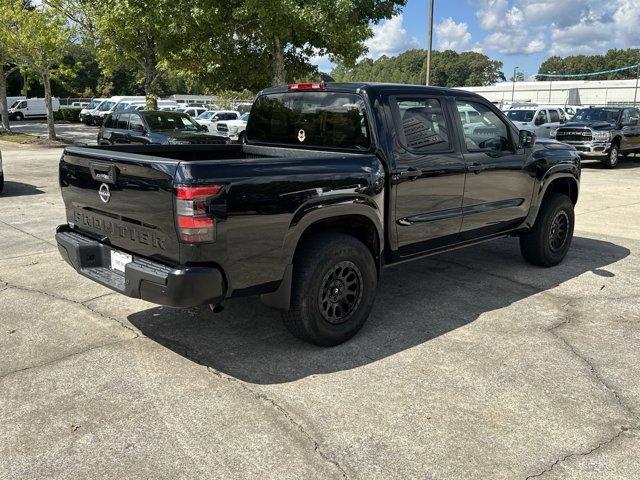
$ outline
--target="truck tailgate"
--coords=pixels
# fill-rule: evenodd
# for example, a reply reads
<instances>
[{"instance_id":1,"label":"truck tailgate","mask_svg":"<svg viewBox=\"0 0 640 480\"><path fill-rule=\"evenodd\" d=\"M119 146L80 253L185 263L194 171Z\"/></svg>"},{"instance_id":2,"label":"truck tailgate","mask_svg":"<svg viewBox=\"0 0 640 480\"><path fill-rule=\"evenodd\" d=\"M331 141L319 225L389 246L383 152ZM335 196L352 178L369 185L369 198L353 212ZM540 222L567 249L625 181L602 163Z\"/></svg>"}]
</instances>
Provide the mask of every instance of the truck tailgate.
<instances>
[{"instance_id":1,"label":"truck tailgate","mask_svg":"<svg viewBox=\"0 0 640 480\"><path fill-rule=\"evenodd\" d=\"M87 149L79 147L68 147L60 161L60 183L68 221L77 231L88 234L104 243L141 256L171 263L179 261L179 245L174 218L173 179L179 164L177 160L112 151Z\"/></svg>"}]
</instances>

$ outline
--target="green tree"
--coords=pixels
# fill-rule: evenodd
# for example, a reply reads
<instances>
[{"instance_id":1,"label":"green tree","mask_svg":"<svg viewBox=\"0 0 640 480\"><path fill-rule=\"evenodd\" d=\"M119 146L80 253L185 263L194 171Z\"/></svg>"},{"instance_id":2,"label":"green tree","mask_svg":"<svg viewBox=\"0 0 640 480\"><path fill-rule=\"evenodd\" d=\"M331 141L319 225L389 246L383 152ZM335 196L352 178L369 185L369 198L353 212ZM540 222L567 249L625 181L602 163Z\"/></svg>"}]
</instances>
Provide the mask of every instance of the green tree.
<instances>
[{"instance_id":1,"label":"green tree","mask_svg":"<svg viewBox=\"0 0 640 480\"><path fill-rule=\"evenodd\" d=\"M337 81L356 81L391 82L413 84L424 84L426 65L426 50L408 50L395 57L383 56L376 60L365 58L352 67L338 66L330 75ZM501 71L502 62L490 60L486 55L474 52L466 52L458 53L451 50L441 52L433 52L432 61L431 84L436 86L451 87L482 85L489 85L505 78Z\"/></svg>"},{"instance_id":2,"label":"green tree","mask_svg":"<svg viewBox=\"0 0 640 480\"><path fill-rule=\"evenodd\" d=\"M291 78L287 71L287 57L300 57L305 62L314 54L327 55L334 61L350 65L367 50L363 42L371 36L371 24L390 18L399 12L406 0L274 0L270 1L258 0L244 0L233 12L232 17L240 35L251 39L251 44L265 52L270 58L273 85L281 85Z\"/></svg>"},{"instance_id":3,"label":"green tree","mask_svg":"<svg viewBox=\"0 0 640 480\"><path fill-rule=\"evenodd\" d=\"M606 53L599 55L576 55L564 57L554 56L547 59L540 65L538 73L545 74L554 72L557 74L581 74L615 69L640 63L640 49L610 49ZM593 76L588 75L568 78L579 80L605 80L628 79L636 78L637 74L637 69L632 69L623 71ZM542 75L537 78L544 81L549 78Z\"/></svg>"},{"instance_id":4,"label":"green tree","mask_svg":"<svg viewBox=\"0 0 640 480\"><path fill-rule=\"evenodd\" d=\"M58 72L62 65L62 61L69 44L71 34L65 18L55 10L43 4L33 9L20 8L14 4L11 14L15 24L9 35L9 42L15 49L15 56L17 64L38 74L42 81L44 88L47 119L48 138L53 141L56 137L52 104L51 78Z\"/></svg>"},{"instance_id":5,"label":"green tree","mask_svg":"<svg viewBox=\"0 0 640 480\"><path fill-rule=\"evenodd\" d=\"M8 116L7 93L7 85L9 76L19 68L15 63L15 58L11 43L11 32L14 27L12 20L12 9L7 1L0 3L0 115L2 119L1 128L10 133L10 124Z\"/></svg>"}]
</instances>

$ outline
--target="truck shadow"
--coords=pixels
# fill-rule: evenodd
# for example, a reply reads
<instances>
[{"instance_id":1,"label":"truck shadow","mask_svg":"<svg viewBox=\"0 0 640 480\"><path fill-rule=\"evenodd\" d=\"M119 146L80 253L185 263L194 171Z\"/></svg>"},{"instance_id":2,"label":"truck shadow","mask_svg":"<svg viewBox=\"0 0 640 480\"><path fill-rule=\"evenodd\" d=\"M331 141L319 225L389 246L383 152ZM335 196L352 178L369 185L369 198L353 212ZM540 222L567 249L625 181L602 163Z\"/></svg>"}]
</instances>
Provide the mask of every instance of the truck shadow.
<instances>
[{"instance_id":1,"label":"truck shadow","mask_svg":"<svg viewBox=\"0 0 640 480\"><path fill-rule=\"evenodd\" d=\"M383 274L376 303L370 318L359 334L350 341L338 347L324 348L309 345L294 338L283 327L277 312L262 305L258 298L237 299L228 303L223 313L213 314L207 307L183 310L158 307L132 314L127 318L149 338L191 360L243 381L259 384L285 383L309 376L357 368L388 357L471 323L484 313L503 308L531 296L550 289L587 272L592 272L594 289L598 291L605 277L615 275L602 268L629 256L630 250L608 242L575 236L570 254L562 265L549 269L543 269L527 265L520 257L516 239L505 239L478 246L388 268Z\"/></svg>"},{"instance_id":2,"label":"truck shadow","mask_svg":"<svg viewBox=\"0 0 640 480\"><path fill-rule=\"evenodd\" d=\"M0 198L5 197L12 197L25 196L36 195L46 193L33 185L20 182L10 181L5 180L3 192L0 194Z\"/></svg>"}]
</instances>

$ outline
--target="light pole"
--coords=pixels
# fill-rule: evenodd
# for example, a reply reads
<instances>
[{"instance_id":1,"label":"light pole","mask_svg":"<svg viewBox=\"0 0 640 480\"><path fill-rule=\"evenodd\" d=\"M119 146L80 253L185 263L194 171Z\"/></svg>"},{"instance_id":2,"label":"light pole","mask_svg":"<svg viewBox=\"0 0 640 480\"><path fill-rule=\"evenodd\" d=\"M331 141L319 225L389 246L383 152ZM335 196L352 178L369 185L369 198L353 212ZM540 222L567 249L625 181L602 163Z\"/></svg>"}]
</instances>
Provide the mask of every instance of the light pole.
<instances>
[{"instance_id":1,"label":"light pole","mask_svg":"<svg viewBox=\"0 0 640 480\"><path fill-rule=\"evenodd\" d=\"M550 85L549 86L549 98L548 102L550 105L551 101L552 87L552 83L553 77L551 76L549 78ZM555 74L557 73L554 71L552 72L547 72L551 75Z\"/></svg>"},{"instance_id":2,"label":"light pole","mask_svg":"<svg viewBox=\"0 0 640 480\"><path fill-rule=\"evenodd\" d=\"M638 90L638 85L640 78L640 63L638 63L637 68L637 72L635 88L634 97L634 107L636 106Z\"/></svg>"},{"instance_id":3,"label":"light pole","mask_svg":"<svg viewBox=\"0 0 640 480\"><path fill-rule=\"evenodd\" d=\"M433 34L433 26L434 4L434 0L430 0L429 16L428 45L427 59L426 72L426 86L430 85L431 67L432 46Z\"/></svg>"},{"instance_id":4,"label":"light pole","mask_svg":"<svg viewBox=\"0 0 640 480\"><path fill-rule=\"evenodd\" d=\"M512 97L511 101L513 104L514 100L515 92L516 74L519 67L515 66L514 69L512 81Z\"/></svg>"}]
</instances>

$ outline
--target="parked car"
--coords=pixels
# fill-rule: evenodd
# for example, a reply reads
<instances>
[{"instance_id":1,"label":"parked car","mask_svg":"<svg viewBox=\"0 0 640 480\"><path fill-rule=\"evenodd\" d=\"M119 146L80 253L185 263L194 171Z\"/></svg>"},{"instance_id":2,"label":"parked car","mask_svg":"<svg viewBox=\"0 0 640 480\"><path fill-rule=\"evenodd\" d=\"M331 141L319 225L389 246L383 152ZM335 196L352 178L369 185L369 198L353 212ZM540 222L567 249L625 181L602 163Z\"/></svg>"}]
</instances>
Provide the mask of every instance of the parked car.
<instances>
[{"instance_id":1,"label":"parked car","mask_svg":"<svg viewBox=\"0 0 640 480\"><path fill-rule=\"evenodd\" d=\"M202 107L186 107L184 108L178 108L174 111L176 111L180 113L185 113L191 117L195 118L206 111L206 108Z\"/></svg>"},{"instance_id":2,"label":"parked car","mask_svg":"<svg viewBox=\"0 0 640 480\"><path fill-rule=\"evenodd\" d=\"M89 124L90 115L93 110L99 106L102 102L108 100L105 98L94 98L79 112L79 119L81 123Z\"/></svg>"},{"instance_id":3,"label":"parked car","mask_svg":"<svg viewBox=\"0 0 640 480\"><path fill-rule=\"evenodd\" d=\"M582 158L600 160L606 168L615 168L618 164L620 156L640 152L640 109L633 107L597 107L582 109L576 113L570 122L557 129L552 133L552 137L561 142L569 144L576 148Z\"/></svg>"},{"instance_id":4,"label":"parked car","mask_svg":"<svg viewBox=\"0 0 640 480\"><path fill-rule=\"evenodd\" d=\"M215 125L216 134L228 137L232 142L243 143L247 124L249 116L249 113L244 113L239 119L231 120L220 120Z\"/></svg>"},{"instance_id":5,"label":"parked car","mask_svg":"<svg viewBox=\"0 0 640 480\"><path fill-rule=\"evenodd\" d=\"M563 116L558 108L552 107L530 107L526 108L513 108L504 112L509 119L520 129L529 131L533 133L538 137L543 138L549 138L551 131L559 127L563 122Z\"/></svg>"},{"instance_id":6,"label":"parked car","mask_svg":"<svg viewBox=\"0 0 640 480\"><path fill-rule=\"evenodd\" d=\"M204 128L196 123L191 117L183 113L156 111L142 111L131 110L123 112L115 113L108 116L98 134L96 142L100 145L131 144L140 144L144 145L155 144L175 145L190 144L220 144L229 143L226 138L205 133Z\"/></svg>"},{"instance_id":7,"label":"parked car","mask_svg":"<svg viewBox=\"0 0 640 480\"><path fill-rule=\"evenodd\" d=\"M81 274L120 293L159 304L180 307L221 304L226 298L260 294L267 305L284 310L284 323L295 336L320 345L336 345L354 336L370 315L383 266L505 236L519 236L522 255L530 263L548 267L561 263L570 247L580 178L580 160L575 148L555 142L536 144L530 131L519 131L493 104L475 93L406 84L295 84L264 90L258 95L248 120L245 145L112 146L66 147L59 165L59 178L68 221L57 229L56 240L63 258ZM472 108L487 127L479 132L465 133L457 111Z\"/></svg>"},{"instance_id":8,"label":"parked car","mask_svg":"<svg viewBox=\"0 0 640 480\"><path fill-rule=\"evenodd\" d=\"M195 119L202 125L206 126L211 133L217 133L216 124L218 121L235 120L239 119L241 115L238 111L222 110L209 110L203 113Z\"/></svg>"},{"instance_id":9,"label":"parked car","mask_svg":"<svg viewBox=\"0 0 640 480\"><path fill-rule=\"evenodd\" d=\"M9 108L8 113L9 119L19 121L32 118L42 118L47 116L45 98L30 98L32 99L21 100L16 102ZM54 97L52 100L52 108L55 113L60 109L60 103L58 98Z\"/></svg>"}]
</instances>

